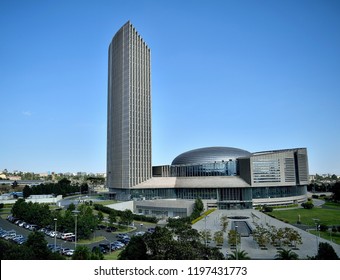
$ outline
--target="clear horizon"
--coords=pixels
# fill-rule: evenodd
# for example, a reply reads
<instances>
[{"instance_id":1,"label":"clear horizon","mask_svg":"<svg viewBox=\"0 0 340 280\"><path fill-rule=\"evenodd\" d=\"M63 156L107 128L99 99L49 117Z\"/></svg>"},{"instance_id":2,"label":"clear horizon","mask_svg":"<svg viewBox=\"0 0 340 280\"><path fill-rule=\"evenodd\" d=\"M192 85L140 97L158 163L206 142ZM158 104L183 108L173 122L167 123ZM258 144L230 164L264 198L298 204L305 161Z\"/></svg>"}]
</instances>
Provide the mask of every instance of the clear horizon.
<instances>
[{"instance_id":1,"label":"clear horizon","mask_svg":"<svg viewBox=\"0 0 340 280\"><path fill-rule=\"evenodd\" d=\"M75 172L102 173L106 171L107 63L108 47L114 35L129 19L151 50L152 72L152 145L153 165L170 164L177 155L192 149L213 146L235 147L251 152L306 147L308 152L310 174L340 174L340 126L338 114L340 107L340 2L328 0L324 1L240 1L194 0L165 2L148 0L134 1L38 1L31 2L16 0L0 2L0 30L3 38L0 47L0 102L2 110L0 116L1 131L0 144L2 151L0 158L0 170L42 173L50 171L58 173Z\"/></svg>"}]
</instances>

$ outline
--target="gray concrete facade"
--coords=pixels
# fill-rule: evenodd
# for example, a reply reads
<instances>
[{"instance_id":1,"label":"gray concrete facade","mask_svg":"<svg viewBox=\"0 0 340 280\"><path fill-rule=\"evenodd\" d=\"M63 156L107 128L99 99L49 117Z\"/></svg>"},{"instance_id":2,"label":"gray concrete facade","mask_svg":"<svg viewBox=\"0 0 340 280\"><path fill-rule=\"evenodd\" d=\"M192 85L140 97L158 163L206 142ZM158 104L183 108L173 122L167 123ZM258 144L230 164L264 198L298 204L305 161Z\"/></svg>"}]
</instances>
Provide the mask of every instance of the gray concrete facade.
<instances>
[{"instance_id":1,"label":"gray concrete facade","mask_svg":"<svg viewBox=\"0 0 340 280\"><path fill-rule=\"evenodd\" d=\"M114 35L109 48L108 83L108 116L107 139L107 185L111 192L116 192L120 189L128 189L152 177L151 150L151 90L150 49L129 21Z\"/></svg>"}]
</instances>

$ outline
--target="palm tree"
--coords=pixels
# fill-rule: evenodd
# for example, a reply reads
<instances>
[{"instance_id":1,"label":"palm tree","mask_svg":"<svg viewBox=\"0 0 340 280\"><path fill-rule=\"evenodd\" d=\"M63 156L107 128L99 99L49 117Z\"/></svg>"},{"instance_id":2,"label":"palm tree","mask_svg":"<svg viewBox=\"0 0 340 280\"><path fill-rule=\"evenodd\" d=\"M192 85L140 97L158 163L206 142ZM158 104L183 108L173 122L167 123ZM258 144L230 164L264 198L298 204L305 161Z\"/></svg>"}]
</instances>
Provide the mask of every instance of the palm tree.
<instances>
[{"instance_id":1,"label":"palm tree","mask_svg":"<svg viewBox=\"0 0 340 280\"><path fill-rule=\"evenodd\" d=\"M279 251L278 251L277 255L275 257L276 260L298 260L299 258L297 254L290 249L286 250L288 249L284 249Z\"/></svg>"},{"instance_id":2,"label":"palm tree","mask_svg":"<svg viewBox=\"0 0 340 280\"><path fill-rule=\"evenodd\" d=\"M90 252L89 248L83 245L78 245L80 246L77 246L72 257L73 260L86 260L90 259L91 252Z\"/></svg>"},{"instance_id":3,"label":"palm tree","mask_svg":"<svg viewBox=\"0 0 340 280\"><path fill-rule=\"evenodd\" d=\"M248 253L243 250L236 252L235 250L228 258L228 259L233 260L250 260L250 256L249 258Z\"/></svg>"}]
</instances>

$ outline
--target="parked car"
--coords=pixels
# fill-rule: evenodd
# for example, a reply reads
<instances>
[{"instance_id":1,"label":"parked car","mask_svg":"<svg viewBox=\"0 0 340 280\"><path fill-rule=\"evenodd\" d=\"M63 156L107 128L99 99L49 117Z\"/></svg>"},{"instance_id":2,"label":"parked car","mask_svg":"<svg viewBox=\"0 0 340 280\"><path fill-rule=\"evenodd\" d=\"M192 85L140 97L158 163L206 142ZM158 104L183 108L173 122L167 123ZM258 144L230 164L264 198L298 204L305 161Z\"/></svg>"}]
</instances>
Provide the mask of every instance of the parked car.
<instances>
[{"instance_id":1,"label":"parked car","mask_svg":"<svg viewBox=\"0 0 340 280\"><path fill-rule=\"evenodd\" d=\"M73 249L68 249L65 254L67 256L72 256L73 255L75 250Z\"/></svg>"},{"instance_id":2,"label":"parked car","mask_svg":"<svg viewBox=\"0 0 340 280\"><path fill-rule=\"evenodd\" d=\"M113 245L118 247L120 249L124 247L125 245L125 244L119 241L115 241L111 243L111 247Z\"/></svg>"},{"instance_id":3,"label":"parked car","mask_svg":"<svg viewBox=\"0 0 340 280\"><path fill-rule=\"evenodd\" d=\"M129 237L126 233L119 233L119 235L118 233L116 237L118 238L122 238Z\"/></svg>"},{"instance_id":4,"label":"parked car","mask_svg":"<svg viewBox=\"0 0 340 280\"><path fill-rule=\"evenodd\" d=\"M109 232L113 232L117 231L117 228L112 226L110 226L106 228L106 231Z\"/></svg>"},{"instance_id":5,"label":"parked car","mask_svg":"<svg viewBox=\"0 0 340 280\"><path fill-rule=\"evenodd\" d=\"M19 223L18 222L18 226L23 227L26 225L26 222L22 221Z\"/></svg>"},{"instance_id":6,"label":"parked car","mask_svg":"<svg viewBox=\"0 0 340 280\"><path fill-rule=\"evenodd\" d=\"M61 253L59 254L66 255L66 252L72 249L68 248L61 248L59 252Z\"/></svg>"},{"instance_id":7,"label":"parked car","mask_svg":"<svg viewBox=\"0 0 340 280\"><path fill-rule=\"evenodd\" d=\"M47 247L53 252L60 252L61 248L59 245L54 246L54 244L48 244Z\"/></svg>"},{"instance_id":8,"label":"parked car","mask_svg":"<svg viewBox=\"0 0 340 280\"><path fill-rule=\"evenodd\" d=\"M65 241L74 242L76 237L75 236L74 234L73 236L69 236L64 239Z\"/></svg>"},{"instance_id":9,"label":"parked car","mask_svg":"<svg viewBox=\"0 0 340 280\"><path fill-rule=\"evenodd\" d=\"M64 233L61 235L61 239L65 240L71 237L74 237L75 236L74 233Z\"/></svg>"},{"instance_id":10,"label":"parked car","mask_svg":"<svg viewBox=\"0 0 340 280\"><path fill-rule=\"evenodd\" d=\"M150 233L153 233L155 230L155 228L148 228L148 230L146 230Z\"/></svg>"},{"instance_id":11,"label":"parked car","mask_svg":"<svg viewBox=\"0 0 340 280\"><path fill-rule=\"evenodd\" d=\"M100 252L104 254L108 253L107 252L105 249L105 248L98 246L96 246L92 248L92 252L96 252L94 251L99 250L99 252Z\"/></svg>"},{"instance_id":12,"label":"parked car","mask_svg":"<svg viewBox=\"0 0 340 280\"><path fill-rule=\"evenodd\" d=\"M110 244L108 243L101 243L97 246L104 248L106 251L110 251L111 247L110 249Z\"/></svg>"},{"instance_id":13,"label":"parked car","mask_svg":"<svg viewBox=\"0 0 340 280\"><path fill-rule=\"evenodd\" d=\"M38 228L38 225L32 224L30 224L28 228L29 230L33 231L38 230L39 226Z\"/></svg>"},{"instance_id":14,"label":"parked car","mask_svg":"<svg viewBox=\"0 0 340 280\"><path fill-rule=\"evenodd\" d=\"M127 244L130 242L131 238L127 236L128 237L120 238L117 240L119 241L126 245Z\"/></svg>"}]
</instances>

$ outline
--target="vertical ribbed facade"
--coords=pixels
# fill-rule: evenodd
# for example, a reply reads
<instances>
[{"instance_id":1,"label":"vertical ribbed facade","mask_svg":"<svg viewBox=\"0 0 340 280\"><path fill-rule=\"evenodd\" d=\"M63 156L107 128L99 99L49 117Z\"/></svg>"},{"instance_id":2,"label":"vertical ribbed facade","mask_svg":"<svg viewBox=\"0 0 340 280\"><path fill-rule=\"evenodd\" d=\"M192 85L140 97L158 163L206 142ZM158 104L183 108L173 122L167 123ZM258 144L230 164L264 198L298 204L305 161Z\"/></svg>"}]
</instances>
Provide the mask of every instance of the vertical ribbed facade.
<instances>
[{"instance_id":1,"label":"vertical ribbed facade","mask_svg":"<svg viewBox=\"0 0 340 280\"><path fill-rule=\"evenodd\" d=\"M127 22L114 36L109 47L108 84L108 117L107 140L107 184L110 190L116 192L120 189L128 189L152 177L151 149L151 89L150 50L130 22Z\"/></svg>"}]
</instances>

